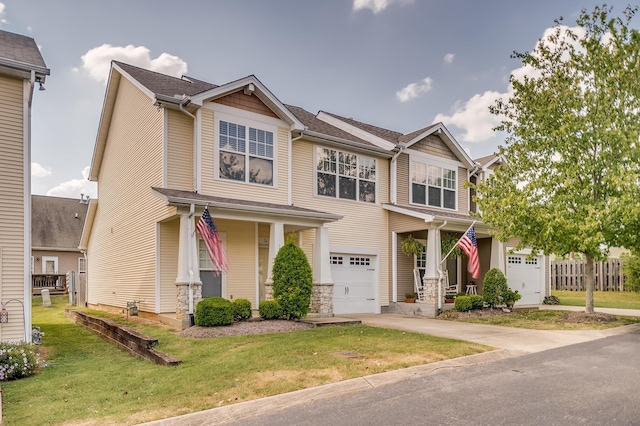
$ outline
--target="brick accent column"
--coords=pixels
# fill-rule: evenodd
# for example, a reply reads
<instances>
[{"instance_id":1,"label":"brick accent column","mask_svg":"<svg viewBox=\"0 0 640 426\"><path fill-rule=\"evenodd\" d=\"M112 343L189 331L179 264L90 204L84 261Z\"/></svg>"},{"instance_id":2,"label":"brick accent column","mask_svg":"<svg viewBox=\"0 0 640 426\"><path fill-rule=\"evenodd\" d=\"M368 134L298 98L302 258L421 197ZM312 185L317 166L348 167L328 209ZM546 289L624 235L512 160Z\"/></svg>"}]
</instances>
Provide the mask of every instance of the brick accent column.
<instances>
[{"instance_id":1,"label":"brick accent column","mask_svg":"<svg viewBox=\"0 0 640 426\"><path fill-rule=\"evenodd\" d=\"M423 279L425 295L424 293L424 303L433 304L437 304L438 284L438 278L427 278L426 275Z\"/></svg>"},{"instance_id":2,"label":"brick accent column","mask_svg":"<svg viewBox=\"0 0 640 426\"><path fill-rule=\"evenodd\" d=\"M177 292L176 297L176 319L189 319L189 283L176 283L176 288ZM198 303L202 298L202 284L198 282L192 284L194 313L195 315L195 309Z\"/></svg>"},{"instance_id":3,"label":"brick accent column","mask_svg":"<svg viewBox=\"0 0 640 426\"><path fill-rule=\"evenodd\" d=\"M272 300L274 299L273 294L273 284L271 283L265 283L265 300Z\"/></svg>"}]
</instances>

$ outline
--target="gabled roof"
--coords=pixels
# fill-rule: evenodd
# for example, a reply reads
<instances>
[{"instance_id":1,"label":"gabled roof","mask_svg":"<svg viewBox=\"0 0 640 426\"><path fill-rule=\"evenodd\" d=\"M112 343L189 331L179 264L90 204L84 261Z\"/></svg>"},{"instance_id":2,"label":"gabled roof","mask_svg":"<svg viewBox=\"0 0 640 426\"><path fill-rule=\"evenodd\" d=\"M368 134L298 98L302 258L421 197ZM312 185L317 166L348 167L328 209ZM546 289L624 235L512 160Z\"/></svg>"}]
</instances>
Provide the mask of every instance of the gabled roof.
<instances>
[{"instance_id":1,"label":"gabled roof","mask_svg":"<svg viewBox=\"0 0 640 426\"><path fill-rule=\"evenodd\" d=\"M499 163L506 162L506 159L501 155L496 154L492 154L476 159L475 162L477 163L484 169L482 170L487 170L488 168L494 164Z\"/></svg>"},{"instance_id":2,"label":"gabled roof","mask_svg":"<svg viewBox=\"0 0 640 426\"><path fill-rule=\"evenodd\" d=\"M50 74L50 70L47 68L37 44L33 38L0 30L0 72L2 73L24 78L29 78L31 71L35 71L37 78L43 83L45 79L45 76Z\"/></svg>"},{"instance_id":3,"label":"gabled roof","mask_svg":"<svg viewBox=\"0 0 640 426\"><path fill-rule=\"evenodd\" d=\"M77 251L87 213L88 206L77 199L32 195L31 236L33 250L58 250Z\"/></svg>"},{"instance_id":4,"label":"gabled roof","mask_svg":"<svg viewBox=\"0 0 640 426\"><path fill-rule=\"evenodd\" d=\"M418 131L413 132L406 136L402 144L405 148L409 148L409 147L432 134L437 134L449 148L459 160L469 168L475 168L475 163L467 153L455 139L443 123L436 123ZM412 136L410 140L408 136Z\"/></svg>"},{"instance_id":5,"label":"gabled roof","mask_svg":"<svg viewBox=\"0 0 640 426\"><path fill-rule=\"evenodd\" d=\"M178 78L141 68L118 61L113 61L113 64L117 66L128 74L154 94L159 94L171 97L178 95L183 95L192 96L217 87L216 85L185 76L181 78Z\"/></svg>"}]
</instances>

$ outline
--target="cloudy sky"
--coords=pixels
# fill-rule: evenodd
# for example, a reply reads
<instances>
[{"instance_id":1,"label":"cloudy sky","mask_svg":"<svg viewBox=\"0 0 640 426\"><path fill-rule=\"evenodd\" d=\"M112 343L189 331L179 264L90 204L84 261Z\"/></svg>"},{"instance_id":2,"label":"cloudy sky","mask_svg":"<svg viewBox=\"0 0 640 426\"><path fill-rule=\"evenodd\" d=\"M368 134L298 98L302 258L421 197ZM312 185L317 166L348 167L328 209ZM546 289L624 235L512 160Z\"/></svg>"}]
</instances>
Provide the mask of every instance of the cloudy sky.
<instances>
[{"instance_id":1,"label":"cloudy sky","mask_svg":"<svg viewBox=\"0 0 640 426\"><path fill-rule=\"evenodd\" d=\"M573 25L581 8L592 9L597 2L589 0L321 0L182 0L109 0L0 0L0 29L34 37L51 72L44 91L36 91L33 110L32 193L79 198L80 193L98 195L94 184L86 180L93 152L110 60L114 59L175 76L185 74L219 85L254 73L282 102L300 106L312 112L324 110L404 133L409 132L442 120L461 145L475 158L493 153L505 137L490 130L498 121L486 109L499 97L508 95L508 75L519 72L520 63L509 55L514 51L530 51L556 18L563 17L565 25ZM619 13L628 1L607 1Z\"/></svg>"}]
</instances>

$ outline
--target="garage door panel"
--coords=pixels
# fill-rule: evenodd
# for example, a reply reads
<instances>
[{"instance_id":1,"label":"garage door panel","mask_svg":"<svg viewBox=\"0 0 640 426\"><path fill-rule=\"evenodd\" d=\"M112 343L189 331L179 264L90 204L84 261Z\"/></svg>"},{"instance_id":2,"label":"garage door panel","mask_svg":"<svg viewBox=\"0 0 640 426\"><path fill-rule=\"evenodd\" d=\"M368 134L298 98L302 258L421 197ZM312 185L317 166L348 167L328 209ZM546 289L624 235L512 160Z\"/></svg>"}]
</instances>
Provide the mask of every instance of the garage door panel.
<instances>
[{"instance_id":1,"label":"garage door panel","mask_svg":"<svg viewBox=\"0 0 640 426\"><path fill-rule=\"evenodd\" d=\"M361 313L376 313L377 301L375 295L376 291L376 256L332 253L331 258L332 276L334 283L334 314Z\"/></svg>"},{"instance_id":2,"label":"garage door panel","mask_svg":"<svg viewBox=\"0 0 640 426\"><path fill-rule=\"evenodd\" d=\"M509 255L507 258L507 278L509 287L513 290L517 290L522 297L516 304L522 305L541 304L542 272L541 266L542 264L542 257L536 257L528 260L526 255Z\"/></svg>"}]
</instances>

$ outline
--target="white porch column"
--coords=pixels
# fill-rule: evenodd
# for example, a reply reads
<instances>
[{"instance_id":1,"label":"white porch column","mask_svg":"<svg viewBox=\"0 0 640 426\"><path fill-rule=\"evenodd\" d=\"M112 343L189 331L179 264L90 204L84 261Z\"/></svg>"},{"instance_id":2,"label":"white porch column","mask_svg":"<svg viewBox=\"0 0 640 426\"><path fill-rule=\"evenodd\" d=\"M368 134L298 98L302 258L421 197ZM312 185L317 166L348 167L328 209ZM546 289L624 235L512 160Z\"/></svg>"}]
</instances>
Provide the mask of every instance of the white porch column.
<instances>
[{"instance_id":1,"label":"white porch column","mask_svg":"<svg viewBox=\"0 0 640 426\"><path fill-rule=\"evenodd\" d=\"M423 280L425 292L424 300L425 302L434 304L438 303L438 289L439 275L438 268L442 257L441 250L441 243L440 232L435 224L431 223L427 230L426 258L425 273Z\"/></svg>"},{"instance_id":2,"label":"white porch column","mask_svg":"<svg viewBox=\"0 0 640 426\"><path fill-rule=\"evenodd\" d=\"M273 270L273 263L276 256L279 250L284 244L284 224L280 222L275 222L270 224L269 254L268 266L267 273L267 277L265 282L268 286L273 284L272 276Z\"/></svg>"},{"instance_id":3,"label":"white porch column","mask_svg":"<svg viewBox=\"0 0 640 426\"><path fill-rule=\"evenodd\" d=\"M504 258L504 243L501 242L494 237L492 237L491 244L491 251L490 268L497 268L506 275L506 268Z\"/></svg>"},{"instance_id":4,"label":"white porch column","mask_svg":"<svg viewBox=\"0 0 640 426\"><path fill-rule=\"evenodd\" d=\"M176 317L179 319L188 319L198 302L202 297L202 283L200 279L193 219L190 215L185 213L180 215L180 228L178 254L178 262L177 275L175 283L177 288L176 309Z\"/></svg>"},{"instance_id":5,"label":"white porch column","mask_svg":"<svg viewBox=\"0 0 640 426\"><path fill-rule=\"evenodd\" d=\"M313 284L310 313L320 316L333 316L333 290L334 286L331 272L329 240L329 229L323 226L318 226L316 229L315 241L313 253Z\"/></svg>"}]
</instances>

